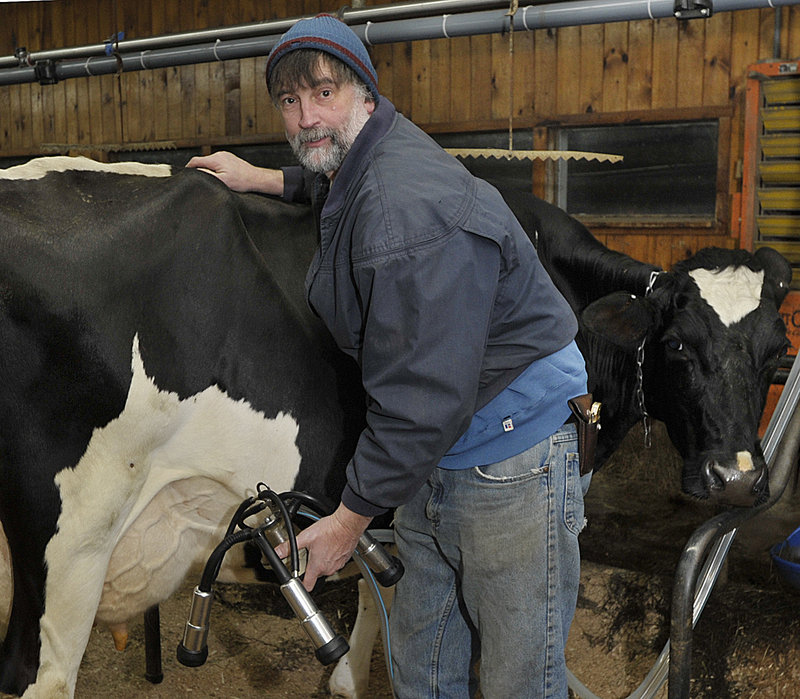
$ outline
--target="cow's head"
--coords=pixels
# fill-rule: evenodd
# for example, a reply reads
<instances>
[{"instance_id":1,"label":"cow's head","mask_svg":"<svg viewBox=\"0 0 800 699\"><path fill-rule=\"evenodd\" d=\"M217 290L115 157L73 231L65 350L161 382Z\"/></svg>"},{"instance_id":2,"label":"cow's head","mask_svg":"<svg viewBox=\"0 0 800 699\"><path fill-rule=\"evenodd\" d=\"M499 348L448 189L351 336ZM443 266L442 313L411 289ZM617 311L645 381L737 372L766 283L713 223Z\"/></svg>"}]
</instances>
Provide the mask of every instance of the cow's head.
<instances>
[{"instance_id":1,"label":"cow's head","mask_svg":"<svg viewBox=\"0 0 800 699\"><path fill-rule=\"evenodd\" d=\"M643 390L648 413L665 423L672 441L683 457L682 489L688 494L703 498L711 497L722 504L752 506L768 497L768 473L757 432L767 393L779 360L787 351L786 329L778 311L791 282L791 270L787 261L775 251L765 248L752 255L746 252L709 248L660 275L651 294L642 297L618 292L587 307L582 320L594 332L610 337L619 346L634 352L644 339Z\"/></svg>"}]
</instances>

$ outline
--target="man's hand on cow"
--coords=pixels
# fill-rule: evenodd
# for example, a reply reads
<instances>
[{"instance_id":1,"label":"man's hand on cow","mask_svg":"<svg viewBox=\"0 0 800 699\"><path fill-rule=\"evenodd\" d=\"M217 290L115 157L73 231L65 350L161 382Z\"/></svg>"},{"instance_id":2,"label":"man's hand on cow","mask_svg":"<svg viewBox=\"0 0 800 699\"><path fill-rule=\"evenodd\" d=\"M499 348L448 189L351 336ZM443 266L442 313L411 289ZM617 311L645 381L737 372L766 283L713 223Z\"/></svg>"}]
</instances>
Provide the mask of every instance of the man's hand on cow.
<instances>
[{"instance_id":1,"label":"man's hand on cow","mask_svg":"<svg viewBox=\"0 0 800 699\"><path fill-rule=\"evenodd\" d=\"M332 515L320 519L297 535L297 544L300 549L307 548L308 556L303 585L310 592L320 576L332 575L342 568L351 557L360 537L371 522L371 518L356 513L341 504ZM282 559L289 555L289 543L284 543L275 549Z\"/></svg>"},{"instance_id":2,"label":"man's hand on cow","mask_svg":"<svg viewBox=\"0 0 800 699\"><path fill-rule=\"evenodd\" d=\"M227 151L219 151L207 156L195 156L187 163L186 167L199 169L216 177L228 186L231 190L239 192L257 192L275 195L281 195L283 191L283 172L279 170L257 167Z\"/></svg>"}]
</instances>

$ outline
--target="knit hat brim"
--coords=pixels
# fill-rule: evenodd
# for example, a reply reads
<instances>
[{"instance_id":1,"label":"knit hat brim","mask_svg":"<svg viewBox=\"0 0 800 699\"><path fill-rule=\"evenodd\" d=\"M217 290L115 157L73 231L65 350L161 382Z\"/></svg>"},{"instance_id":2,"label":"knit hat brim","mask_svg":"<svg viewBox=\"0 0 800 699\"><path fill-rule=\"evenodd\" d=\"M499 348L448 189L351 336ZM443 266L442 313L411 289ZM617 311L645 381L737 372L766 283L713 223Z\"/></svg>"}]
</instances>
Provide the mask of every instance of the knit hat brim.
<instances>
[{"instance_id":1,"label":"knit hat brim","mask_svg":"<svg viewBox=\"0 0 800 699\"><path fill-rule=\"evenodd\" d=\"M337 58L350 67L364 83L376 103L379 99L377 75L366 49L361 41L349 27L331 15L321 14L312 18L299 20L284 34L270 53L267 61L266 78L268 86L273 71L279 60L289 52L300 49L313 49L322 51Z\"/></svg>"}]
</instances>

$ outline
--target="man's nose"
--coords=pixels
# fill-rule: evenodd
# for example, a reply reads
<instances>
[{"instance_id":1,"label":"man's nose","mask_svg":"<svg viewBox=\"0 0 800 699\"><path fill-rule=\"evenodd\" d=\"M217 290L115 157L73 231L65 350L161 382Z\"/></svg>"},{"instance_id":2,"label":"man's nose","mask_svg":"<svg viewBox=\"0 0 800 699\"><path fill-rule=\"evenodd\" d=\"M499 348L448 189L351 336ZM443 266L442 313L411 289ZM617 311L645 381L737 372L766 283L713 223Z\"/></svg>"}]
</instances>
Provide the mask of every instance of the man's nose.
<instances>
[{"instance_id":1,"label":"man's nose","mask_svg":"<svg viewBox=\"0 0 800 699\"><path fill-rule=\"evenodd\" d=\"M319 122L319 111L312 102L301 103L299 126L304 129L316 126Z\"/></svg>"}]
</instances>

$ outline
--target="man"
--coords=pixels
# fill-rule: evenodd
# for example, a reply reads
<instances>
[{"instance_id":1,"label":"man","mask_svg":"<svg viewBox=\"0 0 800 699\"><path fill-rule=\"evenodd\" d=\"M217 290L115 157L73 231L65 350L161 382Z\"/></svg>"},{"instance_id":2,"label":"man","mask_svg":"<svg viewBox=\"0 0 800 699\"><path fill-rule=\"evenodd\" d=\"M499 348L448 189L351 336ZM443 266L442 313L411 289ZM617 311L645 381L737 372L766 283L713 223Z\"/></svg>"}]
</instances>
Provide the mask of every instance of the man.
<instances>
[{"instance_id":1,"label":"man","mask_svg":"<svg viewBox=\"0 0 800 699\"><path fill-rule=\"evenodd\" d=\"M497 192L468 172L378 94L377 77L366 50L350 28L329 15L297 22L274 47L267 61L267 89L283 116L287 137L303 168L258 169L225 152L191 160L189 165L206 169L234 189L277 194L300 201L309 189L321 240L306 281L309 304L328 326L340 348L358 361L367 395L367 424L346 473L348 481L336 511L299 534L297 543L310 552L304 582L310 590L318 576L336 572L347 561L371 518L396 507L396 539L406 572L397 587L390 625L395 690L397 697L462 697L475 692L474 661L480 655L480 684L483 697L564 697L567 693L563 649L576 602L579 568L577 535L584 523L575 427L568 423L567 399L586 392L586 373L575 343L577 320L544 271L529 240Z\"/></svg>"}]
</instances>

